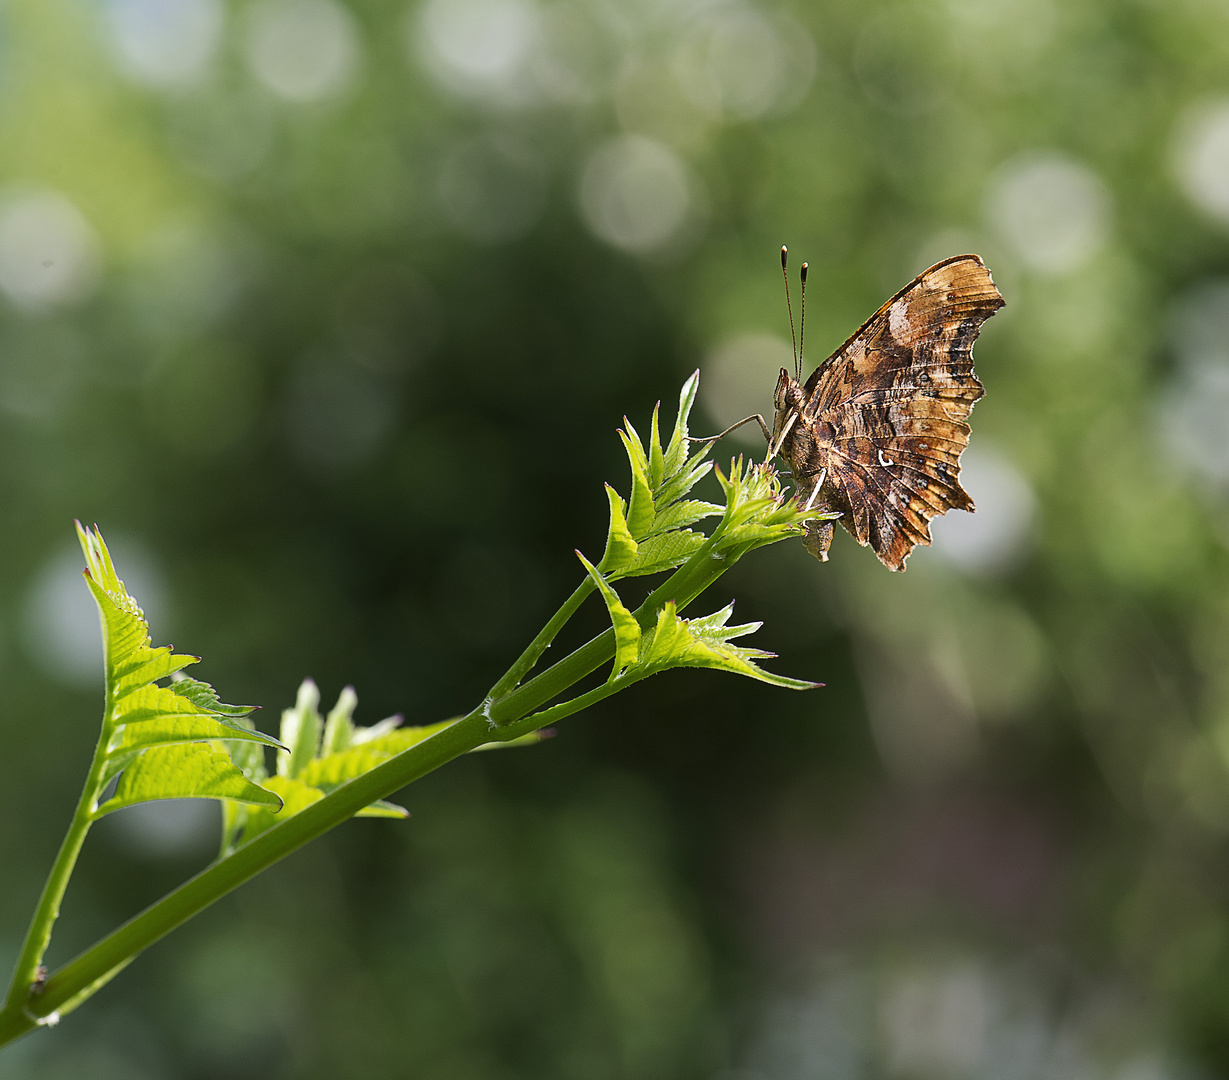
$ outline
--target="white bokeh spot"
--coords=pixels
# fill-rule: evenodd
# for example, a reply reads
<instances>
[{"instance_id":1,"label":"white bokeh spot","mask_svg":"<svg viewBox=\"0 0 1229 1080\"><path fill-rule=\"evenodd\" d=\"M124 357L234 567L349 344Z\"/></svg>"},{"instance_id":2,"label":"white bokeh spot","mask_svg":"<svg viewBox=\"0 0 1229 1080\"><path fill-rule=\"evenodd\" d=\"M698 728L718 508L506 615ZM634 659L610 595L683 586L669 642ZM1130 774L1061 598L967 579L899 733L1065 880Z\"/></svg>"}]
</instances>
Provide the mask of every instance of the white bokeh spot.
<instances>
[{"instance_id":1,"label":"white bokeh spot","mask_svg":"<svg viewBox=\"0 0 1229 1080\"><path fill-rule=\"evenodd\" d=\"M359 66L361 51L358 29L354 18L347 9L332 0L264 0L250 11L245 53L250 69L260 82L279 97L292 102L314 102L337 95L350 84Z\"/></svg>"},{"instance_id":2,"label":"white bokeh spot","mask_svg":"<svg viewBox=\"0 0 1229 1080\"><path fill-rule=\"evenodd\" d=\"M768 424L772 424L772 396L781 368L793 369L792 349L789 342L777 335L759 332L739 335L722 342L710 350L703 361L700 388L700 401L720 431L754 413L762 414ZM753 421L727 436L750 447L764 448L764 436L758 425Z\"/></svg>"},{"instance_id":3,"label":"white bokeh spot","mask_svg":"<svg viewBox=\"0 0 1229 1080\"><path fill-rule=\"evenodd\" d=\"M1188 472L1218 488L1229 487L1229 279L1219 278L1199 282L1175 301L1170 317L1170 340L1179 366L1175 378L1159 403L1160 439L1172 458Z\"/></svg>"},{"instance_id":4,"label":"white bokeh spot","mask_svg":"<svg viewBox=\"0 0 1229 1080\"><path fill-rule=\"evenodd\" d=\"M1036 501L1030 485L1017 468L1003 455L985 446L984 442L968 449L961 456L960 483L973 499L976 507L976 513L952 510L931 522L933 550L958 569L975 574L993 574L1011 569L1025 553L1032 537L1036 513Z\"/></svg>"},{"instance_id":5,"label":"white bokeh spot","mask_svg":"<svg viewBox=\"0 0 1229 1080\"><path fill-rule=\"evenodd\" d=\"M1084 266L1108 241L1111 222L1110 194L1097 174L1085 165L1055 153L1031 153L1012 160L1000 168L992 181L987 202L987 215L992 226L1001 234L1028 268L1047 274L1067 274Z\"/></svg>"},{"instance_id":6,"label":"white bokeh spot","mask_svg":"<svg viewBox=\"0 0 1229 1080\"><path fill-rule=\"evenodd\" d=\"M583 168L580 186L580 203L584 220L594 234L614 247L631 253L648 254L667 246L682 229L692 208L694 182L682 160L671 150L657 142L639 135L625 135L607 141L591 153Z\"/></svg>"},{"instance_id":7,"label":"white bokeh spot","mask_svg":"<svg viewBox=\"0 0 1229 1080\"><path fill-rule=\"evenodd\" d=\"M58 192L47 190L13 192L0 201L0 289L18 305L31 309L44 309L80 300L91 292L97 281L100 264L100 246L95 232L77 208Z\"/></svg>"},{"instance_id":8,"label":"white bokeh spot","mask_svg":"<svg viewBox=\"0 0 1229 1080\"><path fill-rule=\"evenodd\" d=\"M1173 148L1173 166L1180 187L1191 202L1207 215L1225 224L1229 224L1229 99L1202 102L1189 108L1178 121Z\"/></svg>"},{"instance_id":9,"label":"white bokeh spot","mask_svg":"<svg viewBox=\"0 0 1229 1080\"><path fill-rule=\"evenodd\" d=\"M123 73L136 81L159 87L176 87L196 83L207 71L217 52L222 36L225 14L221 0L105 0L102 9L105 26L116 61Z\"/></svg>"},{"instance_id":10,"label":"white bokeh spot","mask_svg":"<svg viewBox=\"0 0 1229 1080\"><path fill-rule=\"evenodd\" d=\"M541 33L540 13L531 0L430 0L411 17L408 29L409 44L434 78L447 89L464 96L496 98L515 93L526 74Z\"/></svg>"},{"instance_id":11,"label":"white bokeh spot","mask_svg":"<svg viewBox=\"0 0 1229 1080\"><path fill-rule=\"evenodd\" d=\"M799 25L780 26L754 10L726 10L698 23L684 39L675 55L674 70L684 94L697 109L717 118L727 115L744 120L759 117L772 109L784 98L795 100L802 96L814 76L814 47L807 32Z\"/></svg>"}]
</instances>

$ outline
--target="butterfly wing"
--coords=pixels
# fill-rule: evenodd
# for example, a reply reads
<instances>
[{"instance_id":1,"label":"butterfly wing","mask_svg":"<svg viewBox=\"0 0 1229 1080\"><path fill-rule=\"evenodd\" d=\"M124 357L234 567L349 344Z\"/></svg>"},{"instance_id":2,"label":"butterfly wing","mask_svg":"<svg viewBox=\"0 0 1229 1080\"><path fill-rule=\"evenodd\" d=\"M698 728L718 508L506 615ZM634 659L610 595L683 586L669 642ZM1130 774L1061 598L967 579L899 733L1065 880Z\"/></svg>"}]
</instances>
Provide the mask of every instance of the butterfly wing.
<instances>
[{"instance_id":1,"label":"butterfly wing","mask_svg":"<svg viewBox=\"0 0 1229 1080\"><path fill-rule=\"evenodd\" d=\"M809 428L825 433L830 444L828 482L836 491L836 500L850 507L842 521L861 545L869 544L888 568L903 571L905 559L917 544L930 544L929 520L953 507L972 511L973 501L959 483L959 459L969 440L968 415L985 390L973 372L972 347L983 323L1005 303L980 257L964 254L933 265L891 299L808 379L802 419Z\"/></svg>"}]
</instances>

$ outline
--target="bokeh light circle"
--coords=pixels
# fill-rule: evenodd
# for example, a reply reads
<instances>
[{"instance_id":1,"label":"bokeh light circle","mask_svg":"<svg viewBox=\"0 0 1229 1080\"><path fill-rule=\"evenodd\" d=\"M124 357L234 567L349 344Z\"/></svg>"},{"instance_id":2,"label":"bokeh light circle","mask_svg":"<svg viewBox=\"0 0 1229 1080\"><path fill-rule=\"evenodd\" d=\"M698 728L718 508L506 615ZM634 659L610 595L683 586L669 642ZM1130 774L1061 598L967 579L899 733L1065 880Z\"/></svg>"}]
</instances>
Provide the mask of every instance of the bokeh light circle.
<instances>
[{"instance_id":1,"label":"bokeh light circle","mask_svg":"<svg viewBox=\"0 0 1229 1080\"><path fill-rule=\"evenodd\" d=\"M1047 274L1063 274L1079 269L1105 245L1110 233L1111 205L1108 191L1098 175L1086 165L1056 153L1042 152L1023 155L1004 164L992 180L986 205L988 219L1028 268Z\"/></svg>"},{"instance_id":2,"label":"bokeh light circle","mask_svg":"<svg viewBox=\"0 0 1229 1080\"><path fill-rule=\"evenodd\" d=\"M1229 99L1199 103L1189 108L1180 119L1177 126L1173 157L1173 166L1181 189L1194 205L1209 216L1225 224L1229 224Z\"/></svg>"},{"instance_id":3,"label":"bokeh light circle","mask_svg":"<svg viewBox=\"0 0 1229 1080\"><path fill-rule=\"evenodd\" d=\"M1026 552L1033 533L1036 514L1036 500L1028 481L1008 458L987 445L984 438L961 455L961 483L974 500L976 512L951 511L931 523L934 549L957 568L973 574L994 574L1012 569Z\"/></svg>"},{"instance_id":4,"label":"bokeh light circle","mask_svg":"<svg viewBox=\"0 0 1229 1080\"><path fill-rule=\"evenodd\" d=\"M196 82L206 73L217 52L222 36L225 12L220 0L105 0L102 9L105 28L118 65L124 74L137 81L160 87L175 87Z\"/></svg>"},{"instance_id":5,"label":"bokeh light circle","mask_svg":"<svg viewBox=\"0 0 1229 1080\"><path fill-rule=\"evenodd\" d=\"M795 101L810 83L814 73L814 48L805 30L797 25L781 26L759 12L749 9L724 10L694 26L679 46L674 59L674 71L685 96L696 108L714 117L755 118L772 110L784 97Z\"/></svg>"},{"instance_id":6,"label":"bokeh light circle","mask_svg":"<svg viewBox=\"0 0 1229 1080\"><path fill-rule=\"evenodd\" d=\"M409 30L411 48L439 83L452 91L466 96L495 97L511 92L523 72L539 38L539 12L531 0L429 0L411 19Z\"/></svg>"},{"instance_id":7,"label":"bokeh light circle","mask_svg":"<svg viewBox=\"0 0 1229 1080\"><path fill-rule=\"evenodd\" d=\"M332 0L264 0L250 11L245 53L250 69L261 83L279 97L292 102L311 102L335 96L349 85L359 65L361 50L356 22L347 9Z\"/></svg>"},{"instance_id":8,"label":"bokeh light circle","mask_svg":"<svg viewBox=\"0 0 1229 1080\"><path fill-rule=\"evenodd\" d=\"M31 309L48 308L80 300L91 292L96 283L100 265L100 245L94 230L75 206L60 193L49 190L14 192L0 201L0 289L19 306Z\"/></svg>"},{"instance_id":9,"label":"bokeh light circle","mask_svg":"<svg viewBox=\"0 0 1229 1080\"><path fill-rule=\"evenodd\" d=\"M584 220L595 235L614 246L628 252L647 254L665 247L684 226L692 203L692 181L682 160L671 150L656 141L637 135L626 135L609 140L591 153L583 168L580 186L580 202Z\"/></svg>"}]
</instances>

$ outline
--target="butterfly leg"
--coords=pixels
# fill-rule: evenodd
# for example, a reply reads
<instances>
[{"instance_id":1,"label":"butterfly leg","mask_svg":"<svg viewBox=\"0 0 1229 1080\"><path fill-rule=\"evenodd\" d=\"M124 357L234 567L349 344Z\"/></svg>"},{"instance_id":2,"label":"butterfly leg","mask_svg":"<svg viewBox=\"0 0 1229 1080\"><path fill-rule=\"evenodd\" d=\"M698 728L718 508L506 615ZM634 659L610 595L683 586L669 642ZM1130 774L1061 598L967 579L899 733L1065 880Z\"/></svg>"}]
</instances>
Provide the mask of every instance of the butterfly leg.
<instances>
[{"instance_id":1,"label":"butterfly leg","mask_svg":"<svg viewBox=\"0 0 1229 1080\"><path fill-rule=\"evenodd\" d=\"M822 486L826 478L826 469L822 469L817 479L812 492L804 508L807 512L812 509L819 495Z\"/></svg>"},{"instance_id":2,"label":"butterfly leg","mask_svg":"<svg viewBox=\"0 0 1229 1080\"><path fill-rule=\"evenodd\" d=\"M732 425L719 434L714 436L701 438L688 437L688 441L699 443L715 442L753 420L758 422L767 442L771 444L772 436L761 414L754 414L743 419Z\"/></svg>"}]
</instances>

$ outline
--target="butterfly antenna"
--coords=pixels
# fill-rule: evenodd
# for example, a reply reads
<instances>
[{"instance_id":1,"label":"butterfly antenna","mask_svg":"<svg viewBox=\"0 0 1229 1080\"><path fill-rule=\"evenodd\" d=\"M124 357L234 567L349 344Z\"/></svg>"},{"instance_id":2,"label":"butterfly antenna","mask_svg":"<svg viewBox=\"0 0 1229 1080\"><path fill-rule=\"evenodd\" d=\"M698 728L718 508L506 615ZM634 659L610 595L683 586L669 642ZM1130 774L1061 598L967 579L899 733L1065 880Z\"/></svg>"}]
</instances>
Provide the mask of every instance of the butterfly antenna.
<instances>
[{"instance_id":1,"label":"butterfly antenna","mask_svg":"<svg viewBox=\"0 0 1229 1080\"><path fill-rule=\"evenodd\" d=\"M791 336L796 373L799 369L799 362L798 343L795 334L788 284L787 263L788 248L783 245L781 249L781 261L783 276L785 283L785 290L791 330Z\"/></svg>"},{"instance_id":2,"label":"butterfly antenna","mask_svg":"<svg viewBox=\"0 0 1229 1080\"><path fill-rule=\"evenodd\" d=\"M801 382L805 324L805 289L807 277L808 264L804 262L801 266L800 273L801 286L800 311L800 319L798 349L796 361L796 378Z\"/></svg>"}]
</instances>

